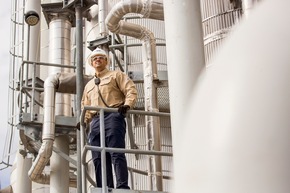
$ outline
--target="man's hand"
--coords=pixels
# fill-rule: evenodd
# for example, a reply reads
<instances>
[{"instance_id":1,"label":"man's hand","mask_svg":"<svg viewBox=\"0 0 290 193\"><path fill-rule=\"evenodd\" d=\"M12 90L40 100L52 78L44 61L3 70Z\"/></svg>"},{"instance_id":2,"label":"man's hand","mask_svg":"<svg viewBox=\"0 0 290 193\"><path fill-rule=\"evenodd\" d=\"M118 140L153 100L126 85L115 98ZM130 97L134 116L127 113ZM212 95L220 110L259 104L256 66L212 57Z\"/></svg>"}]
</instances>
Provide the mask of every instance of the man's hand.
<instances>
[{"instance_id":1,"label":"man's hand","mask_svg":"<svg viewBox=\"0 0 290 193\"><path fill-rule=\"evenodd\" d=\"M118 108L118 112L125 115L130 108L130 106L128 105L122 105Z\"/></svg>"},{"instance_id":2,"label":"man's hand","mask_svg":"<svg viewBox=\"0 0 290 193\"><path fill-rule=\"evenodd\" d=\"M81 126L79 121L76 125L76 129L80 130L80 126ZM86 128L86 123L84 123L84 127Z\"/></svg>"}]
</instances>

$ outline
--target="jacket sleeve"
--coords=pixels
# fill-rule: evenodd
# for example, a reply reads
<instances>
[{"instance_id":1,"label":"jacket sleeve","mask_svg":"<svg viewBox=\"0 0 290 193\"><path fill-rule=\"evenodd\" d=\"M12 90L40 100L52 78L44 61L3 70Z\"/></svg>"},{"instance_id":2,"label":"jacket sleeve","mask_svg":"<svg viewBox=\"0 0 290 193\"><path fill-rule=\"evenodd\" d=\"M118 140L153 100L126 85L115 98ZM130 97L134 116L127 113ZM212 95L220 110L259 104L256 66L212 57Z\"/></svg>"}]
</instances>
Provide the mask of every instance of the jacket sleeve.
<instances>
[{"instance_id":1,"label":"jacket sleeve","mask_svg":"<svg viewBox=\"0 0 290 193\"><path fill-rule=\"evenodd\" d=\"M85 109L84 108L84 106L89 106L91 105L90 100L88 97L87 92L87 85L84 89L82 98L81 103L81 110ZM89 123L91 121L92 117L90 112L88 111L86 111L84 122L87 123Z\"/></svg>"},{"instance_id":2,"label":"jacket sleeve","mask_svg":"<svg viewBox=\"0 0 290 193\"><path fill-rule=\"evenodd\" d=\"M120 73L117 77L118 84L121 91L124 95L125 96L125 100L124 105L129 105L131 109L133 108L136 102L137 98L137 90L135 85L133 81L125 74L121 72Z\"/></svg>"}]
</instances>

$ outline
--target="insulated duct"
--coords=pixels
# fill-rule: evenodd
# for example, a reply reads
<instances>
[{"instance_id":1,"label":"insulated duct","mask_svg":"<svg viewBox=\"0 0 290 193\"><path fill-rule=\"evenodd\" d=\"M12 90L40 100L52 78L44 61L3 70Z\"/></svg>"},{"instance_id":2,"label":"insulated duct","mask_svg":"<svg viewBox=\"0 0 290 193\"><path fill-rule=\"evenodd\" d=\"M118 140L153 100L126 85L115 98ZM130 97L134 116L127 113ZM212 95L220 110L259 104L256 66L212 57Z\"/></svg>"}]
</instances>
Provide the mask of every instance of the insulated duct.
<instances>
[{"instance_id":1,"label":"insulated duct","mask_svg":"<svg viewBox=\"0 0 290 193\"><path fill-rule=\"evenodd\" d=\"M49 174L47 174L43 173L43 171L50 158L52 154L53 140L54 142L55 134L55 91L58 84L58 78L55 77L55 75L51 75L45 80L44 85L44 102L43 106L44 110L44 116L43 129L42 140L43 142L41 147L38 153L38 155L28 173L30 179L35 182L43 184L49 184L50 180Z\"/></svg>"},{"instance_id":2,"label":"insulated duct","mask_svg":"<svg viewBox=\"0 0 290 193\"><path fill-rule=\"evenodd\" d=\"M147 38L148 39L154 40L154 37L150 37L152 33L144 27L137 24L129 23L122 20L123 16L129 13L135 13L142 14L143 18L147 18L159 20L164 20L163 9L163 5L162 1L154 0L142 0L144 1L136 0L123 0L115 5L110 11L106 19L106 24L109 30L113 33L125 35L130 36L145 42Z\"/></svg>"},{"instance_id":3,"label":"insulated duct","mask_svg":"<svg viewBox=\"0 0 290 193\"><path fill-rule=\"evenodd\" d=\"M136 13L140 14L145 18L149 18L159 20L164 20L163 11L163 5L162 1L154 0L123 0L115 5L111 10L108 15L106 19L106 24L109 30L113 33L120 34L133 37L138 39L142 41L142 54L143 62L145 103L145 110L148 111L158 112L157 91L157 82L158 78L157 73L156 44L154 34L148 29L143 26L137 24L131 23L126 22L122 20L123 16L129 13ZM161 150L160 139L160 126L158 117L154 117L146 116L146 127L148 131L149 138L152 137L153 143L149 144L149 149ZM151 163L151 168L156 170L152 172L151 177L155 178L155 183L151 181L150 185L150 189L162 190L163 187L162 182L162 174L161 157L155 157L155 163Z\"/></svg>"},{"instance_id":4,"label":"insulated duct","mask_svg":"<svg viewBox=\"0 0 290 193\"><path fill-rule=\"evenodd\" d=\"M42 140L43 142L39 151L37 157L33 163L31 168L28 173L30 179L35 182L43 184L50 184L50 175L43 172L44 169L50 158L52 154L52 150L55 136L55 93L57 92L74 94L76 89L76 75L73 73L58 73L53 75L52 75L47 78L44 83L44 105L43 103L44 113L43 129ZM76 183L75 179L70 179L70 187L76 187ZM84 76L84 83L86 84L93 76Z\"/></svg>"}]
</instances>

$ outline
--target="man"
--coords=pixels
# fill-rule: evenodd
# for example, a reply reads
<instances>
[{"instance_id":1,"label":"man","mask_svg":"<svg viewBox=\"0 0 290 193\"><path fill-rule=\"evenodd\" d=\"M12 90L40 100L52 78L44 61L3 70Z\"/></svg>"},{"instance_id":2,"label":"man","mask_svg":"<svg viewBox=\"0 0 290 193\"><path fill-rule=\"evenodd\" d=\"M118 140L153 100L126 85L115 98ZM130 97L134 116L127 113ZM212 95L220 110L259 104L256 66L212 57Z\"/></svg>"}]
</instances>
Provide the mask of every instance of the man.
<instances>
[{"instance_id":1,"label":"man","mask_svg":"<svg viewBox=\"0 0 290 193\"><path fill-rule=\"evenodd\" d=\"M127 111L135 105L137 94L136 88L132 80L127 75L120 71L110 71L106 68L108 63L108 54L103 50L97 47L91 54L89 58L90 65L95 69L95 78L88 82L84 89L82 101L82 106L94 106L118 108L118 113L109 113L105 112L104 120L105 124L105 143L106 147L119 148L125 148L125 138L126 128L125 115ZM112 163L113 163L116 176L116 189L130 189L128 185L128 174L126 157L124 153L106 152L107 183L108 187L114 188L114 184L112 170ZM97 111L87 111L85 118L85 122L90 123L91 131L89 135L89 143L93 146L100 146L100 118ZM102 187L101 170L101 156L100 152L92 151L92 155L95 168L97 187Z\"/></svg>"}]
</instances>

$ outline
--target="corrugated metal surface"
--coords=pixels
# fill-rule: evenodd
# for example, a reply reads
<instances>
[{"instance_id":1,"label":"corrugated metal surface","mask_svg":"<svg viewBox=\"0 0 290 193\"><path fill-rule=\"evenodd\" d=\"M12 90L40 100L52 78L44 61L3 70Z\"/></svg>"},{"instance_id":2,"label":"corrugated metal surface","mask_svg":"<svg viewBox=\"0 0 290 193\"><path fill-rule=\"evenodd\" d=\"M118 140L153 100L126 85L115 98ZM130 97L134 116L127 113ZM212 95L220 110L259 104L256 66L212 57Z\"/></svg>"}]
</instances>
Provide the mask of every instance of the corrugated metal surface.
<instances>
[{"instance_id":1,"label":"corrugated metal surface","mask_svg":"<svg viewBox=\"0 0 290 193\"><path fill-rule=\"evenodd\" d=\"M164 22L150 19L127 19L128 22L130 22L138 24L142 26L144 26L148 29L153 32L156 40L156 43L165 43L165 41ZM141 47L128 47L128 54L129 52L128 59L128 64L133 66L131 68L142 71L142 56ZM157 58L158 70L161 70L166 71L167 69L165 63L166 65L166 53L165 46L158 46L157 44ZM124 42L128 44L141 43L141 41L131 37L124 37Z\"/></svg>"},{"instance_id":2,"label":"corrugated metal surface","mask_svg":"<svg viewBox=\"0 0 290 193\"><path fill-rule=\"evenodd\" d=\"M154 33L157 43L165 43L164 22L146 19L127 19L128 22L132 22L146 27ZM145 116L140 116L135 119L135 126L134 130L136 142L140 149L148 149L147 132L145 128ZM128 47L128 71L143 71L142 60L142 55L141 46L137 47ZM148 172L149 162L150 156L143 155L139 155L137 160L133 154L131 157L128 157L128 165L137 169ZM169 111L169 96L168 87L164 87L162 88L158 88L158 103L160 111ZM141 174L134 173L134 188L142 190L148 190L149 186L149 177ZM159 71L167 71L166 58L165 46L157 46L157 62ZM171 137L171 130L170 126L166 129L161 126L161 135L162 137L161 142L166 141L166 144L161 144L163 150L169 143L169 146L172 146ZM143 83L137 83L138 93L138 99L137 106L144 108L144 90ZM162 172L167 171L163 174L168 175L168 171L172 171L171 167L172 161L170 158L162 158ZM135 39L131 37L123 37L126 44L132 44L141 43L140 40ZM169 191L169 184L168 180L165 180L163 186L164 186L164 190ZM168 121L167 125L170 125L170 121L166 120ZM173 151L170 149L166 149L170 152ZM166 121L161 118L162 122Z\"/></svg>"},{"instance_id":3,"label":"corrugated metal surface","mask_svg":"<svg viewBox=\"0 0 290 193\"><path fill-rule=\"evenodd\" d=\"M158 71L167 71L166 53L165 44L165 37L164 22L150 19L145 19L141 18L136 14L127 14L125 19L129 22L141 25L153 32L156 39L157 46L156 50L157 52L157 65ZM141 40L126 36L121 36L123 43L128 46L124 48L124 52L128 54L123 58L119 57L124 69L130 71L143 72ZM149 149L148 133L145 126L145 116L135 115L133 117L133 130L135 141L139 149L145 150ZM160 117L161 129L161 145L162 151L172 152L171 130L169 118L164 118ZM149 171L149 162L150 156L144 155L139 155L127 154L128 166L146 173ZM133 183L131 188L141 190L150 190L149 185L150 180L148 175L137 173L132 173L132 177ZM169 96L168 87L162 87L157 89L159 111L169 111ZM135 108L138 109L144 109L144 87L142 82L136 84L138 91L138 99ZM163 175L171 175L172 159L171 157L162 157ZM164 179L163 186L165 191L170 191L170 181ZM129 142L129 137L127 137L127 148L131 148ZM120 1L110 1L110 3L116 2ZM133 44L139 44L135 46L130 46Z\"/></svg>"},{"instance_id":4,"label":"corrugated metal surface","mask_svg":"<svg viewBox=\"0 0 290 193\"><path fill-rule=\"evenodd\" d=\"M209 64L211 59L213 58L215 54L218 50L223 40L227 35L233 25L238 21L242 14L242 10L241 7L236 7L228 0L202 0L201 3L202 18L202 22L204 34L205 54L206 64ZM237 4L234 5L237 6Z\"/></svg>"},{"instance_id":5,"label":"corrugated metal surface","mask_svg":"<svg viewBox=\"0 0 290 193\"><path fill-rule=\"evenodd\" d=\"M140 115L133 115L134 124L133 133L134 133L136 145L137 145L139 149L146 150L148 149L147 132L145 128L145 117ZM160 117L161 131L161 151L172 152L172 142L170 122L170 118L166 117ZM127 154L128 166L142 171L144 172L148 172L148 167L150 156L144 155L139 155ZM148 190L148 186L149 182L148 180L148 176L143 174L134 173L133 176L134 185L133 186L134 189L144 190ZM166 176L172 177L172 157L162 157L162 167L163 175ZM170 191L170 180L164 180L163 185L165 191ZM127 142L127 148L130 148L129 141L129 136L126 140Z\"/></svg>"}]
</instances>

